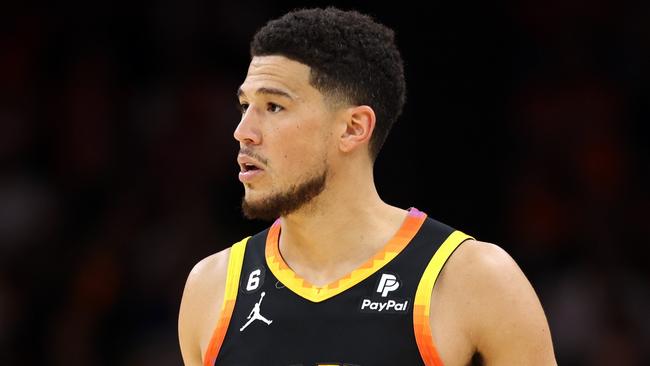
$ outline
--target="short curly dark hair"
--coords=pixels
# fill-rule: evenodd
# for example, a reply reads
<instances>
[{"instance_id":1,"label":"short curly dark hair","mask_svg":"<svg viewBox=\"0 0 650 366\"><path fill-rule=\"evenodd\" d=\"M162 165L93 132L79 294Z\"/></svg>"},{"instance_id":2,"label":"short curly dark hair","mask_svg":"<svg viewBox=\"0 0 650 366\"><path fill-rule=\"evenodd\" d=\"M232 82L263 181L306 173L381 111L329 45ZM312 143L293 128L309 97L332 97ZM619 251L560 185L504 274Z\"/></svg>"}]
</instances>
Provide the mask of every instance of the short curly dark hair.
<instances>
[{"instance_id":1,"label":"short curly dark hair","mask_svg":"<svg viewBox=\"0 0 650 366\"><path fill-rule=\"evenodd\" d=\"M396 44L393 30L374 21L371 17L355 11L344 11L333 7L323 8L294 10L277 19L270 21L255 34L250 46L251 56L281 55L311 67L310 83L327 97L354 105L368 105L376 112L376 125L369 144L370 157L375 160L392 126L401 113L406 99L406 89L402 59Z\"/></svg>"}]
</instances>

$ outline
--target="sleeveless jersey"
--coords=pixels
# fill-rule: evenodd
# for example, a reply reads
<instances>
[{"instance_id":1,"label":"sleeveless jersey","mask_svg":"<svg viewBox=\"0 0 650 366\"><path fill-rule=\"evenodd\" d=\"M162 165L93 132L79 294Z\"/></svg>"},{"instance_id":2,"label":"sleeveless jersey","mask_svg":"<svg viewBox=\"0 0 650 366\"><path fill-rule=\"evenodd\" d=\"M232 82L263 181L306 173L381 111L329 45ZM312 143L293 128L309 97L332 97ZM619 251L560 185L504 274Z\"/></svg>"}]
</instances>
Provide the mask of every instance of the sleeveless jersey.
<instances>
[{"instance_id":1,"label":"sleeveless jersey","mask_svg":"<svg viewBox=\"0 0 650 366\"><path fill-rule=\"evenodd\" d=\"M382 250L364 264L336 282L322 287L314 286L294 273L283 260L278 246L281 227L279 219L269 228L234 245L231 249L223 303L220 317L204 357L204 366L344 366L389 366L442 365L432 339L429 321L430 300L436 278L449 257L460 244L470 237L430 218L413 207L398 231Z\"/></svg>"}]
</instances>

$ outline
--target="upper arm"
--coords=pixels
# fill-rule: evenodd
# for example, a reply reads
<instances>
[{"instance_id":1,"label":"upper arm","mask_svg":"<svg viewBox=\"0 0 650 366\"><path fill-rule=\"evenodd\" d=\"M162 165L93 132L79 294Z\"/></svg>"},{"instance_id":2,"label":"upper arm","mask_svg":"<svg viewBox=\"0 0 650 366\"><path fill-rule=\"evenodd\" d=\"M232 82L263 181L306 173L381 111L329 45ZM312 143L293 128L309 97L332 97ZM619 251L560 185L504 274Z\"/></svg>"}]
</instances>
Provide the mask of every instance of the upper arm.
<instances>
[{"instance_id":1,"label":"upper arm","mask_svg":"<svg viewBox=\"0 0 650 366\"><path fill-rule=\"evenodd\" d=\"M460 322L473 349L481 354L487 365L556 365L549 327L540 302L532 286L514 260L502 249L495 245L471 240L461 245L449 261L450 268L446 280L447 294L459 308Z\"/></svg>"},{"instance_id":2,"label":"upper arm","mask_svg":"<svg viewBox=\"0 0 650 366\"><path fill-rule=\"evenodd\" d=\"M179 310L178 327L179 342L184 363L188 366L201 366L203 362L203 353L210 339L213 328L217 322L220 311L225 285L230 248L202 260L194 266L187 278Z\"/></svg>"}]
</instances>

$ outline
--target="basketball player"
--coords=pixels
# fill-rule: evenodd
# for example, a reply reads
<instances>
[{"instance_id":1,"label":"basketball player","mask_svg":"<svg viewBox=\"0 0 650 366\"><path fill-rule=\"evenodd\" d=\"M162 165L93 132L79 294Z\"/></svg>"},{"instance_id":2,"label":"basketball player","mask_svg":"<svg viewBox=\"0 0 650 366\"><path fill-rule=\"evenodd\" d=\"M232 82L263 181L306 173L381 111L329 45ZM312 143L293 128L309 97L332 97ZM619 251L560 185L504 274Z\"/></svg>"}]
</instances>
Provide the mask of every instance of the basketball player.
<instances>
[{"instance_id":1,"label":"basketball player","mask_svg":"<svg viewBox=\"0 0 650 366\"><path fill-rule=\"evenodd\" d=\"M186 366L274 365L283 366L350 365L377 366L428 365L464 366L469 364L545 366L556 364L547 320L533 288L510 256L497 246L478 241L431 218L416 208L400 209L381 201L373 182L373 163L390 129L401 112L406 97L402 61L391 30L362 14L330 8L294 11L268 23L253 38L248 73L237 93L242 114L233 136L239 143L239 179L244 185L243 213L248 217L275 220L269 228L199 262L189 275L180 308L178 337Z\"/></svg>"}]
</instances>

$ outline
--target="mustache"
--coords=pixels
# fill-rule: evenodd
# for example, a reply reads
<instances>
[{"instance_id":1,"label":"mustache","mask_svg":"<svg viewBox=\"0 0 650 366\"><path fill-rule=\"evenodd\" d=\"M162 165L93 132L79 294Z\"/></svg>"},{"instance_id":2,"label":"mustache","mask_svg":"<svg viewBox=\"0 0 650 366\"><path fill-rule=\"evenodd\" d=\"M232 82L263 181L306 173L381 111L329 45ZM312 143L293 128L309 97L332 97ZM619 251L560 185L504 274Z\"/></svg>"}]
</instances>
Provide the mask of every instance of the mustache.
<instances>
[{"instance_id":1,"label":"mustache","mask_svg":"<svg viewBox=\"0 0 650 366\"><path fill-rule=\"evenodd\" d=\"M256 152L249 148L242 148L238 151L240 155L244 155L252 158L258 161L266 166L267 164L268 166L268 160L260 155L256 153Z\"/></svg>"}]
</instances>

